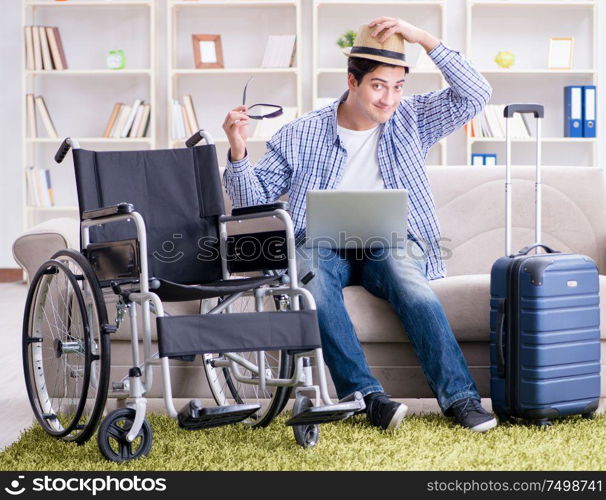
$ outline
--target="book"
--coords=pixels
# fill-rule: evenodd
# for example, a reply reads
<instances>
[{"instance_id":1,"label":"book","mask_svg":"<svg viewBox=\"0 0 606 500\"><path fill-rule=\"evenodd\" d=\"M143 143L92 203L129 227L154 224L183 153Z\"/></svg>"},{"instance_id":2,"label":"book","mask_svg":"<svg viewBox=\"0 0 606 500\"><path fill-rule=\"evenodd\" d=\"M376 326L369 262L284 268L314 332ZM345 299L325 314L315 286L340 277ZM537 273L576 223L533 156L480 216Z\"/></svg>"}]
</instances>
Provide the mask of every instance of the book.
<instances>
[{"instance_id":1,"label":"book","mask_svg":"<svg viewBox=\"0 0 606 500\"><path fill-rule=\"evenodd\" d=\"M139 105L141 106L138 106L132 126L129 132L128 137L135 138L137 137L137 133L140 127L140 125L143 115L144 109L144 105Z\"/></svg>"},{"instance_id":2,"label":"book","mask_svg":"<svg viewBox=\"0 0 606 500\"><path fill-rule=\"evenodd\" d=\"M27 94L26 97L27 126L27 137L32 138L37 137L37 126L36 122L35 101L33 94Z\"/></svg>"},{"instance_id":3,"label":"book","mask_svg":"<svg viewBox=\"0 0 606 500\"><path fill-rule=\"evenodd\" d=\"M528 133L528 137L535 137L536 135L536 123L534 123L533 114L523 113L521 116L523 120L526 127Z\"/></svg>"},{"instance_id":4,"label":"book","mask_svg":"<svg viewBox=\"0 0 606 500\"><path fill-rule=\"evenodd\" d=\"M28 188L29 196L29 203L31 206L38 207L40 206L40 200L35 181L34 174L34 167L31 166L26 168L26 179Z\"/></svg>"},{"instance_id":5,"label":"book","mask_svg":"<svg viewBox=\"0 0 606 500\"><path fill-rule=\"evenodd\" d=\"M189 95L184 95L183 98L184 107L187 115L191 130L192 130L192 134L200 130L200 126L196 115L192 97Z\"/></svg>"},{"instance_id":6,"label":"book","mask_svg":"<svg viewBox=\"0 0 606 500\"><path fill-rule=\"evenodd\" d=\"M111 137L116 138L120 138L123 129L130 113L131 109L131 105L124 104L121 108L120 112L116 121L114 128L113 128Z\"/></svg>"},{"instance_id":7,"label":"book","mask_svg":"<svg viewBox=\"0 0 606 500\"><path fill-rule=\"evenodd\" d=\"M54 192L52 186L51 180L50 171L49 169L45 169L44 172L44 176L46 183L46 188L48 196L49 204L49 206L55 206Z\"/></svg>"},{"instance_id":8,"label":"book","mask_svg":"<svg viewBox=\"0 0 606 500\"><path fill-rule=\"evenodd\" d=\"M49 113L44 100L42 96L35 97L36 106L41 118L48 136L52 138L58 138L58 135Z\"/></svg>"},{"instance_id":9,"label":"book","mask_svg":"<svg viewBox=\"0 0 606 500\"><path fill-rule=\"evenodd\" d=\"M45 26L39 26L39 35L42 55L43 65L43 70L52 70L54 69L51 57L47 36Z\"/></svg>"},{"instance_id":10,"label":"book","mask_svg":"<svg viewBox=\"0 0 606 500\"><path fill-rule=\"evenodd\" d=\"M284 68L291 67L294 60L295 50L296 35L270 35L267 41L261 67L264 68Z\"/></svg>"},{"instance_id":11,"label":"book","mask_svg":"<svg viewBox=\"0 0 606 500\"><path fill-rule=\"evenodd\" d=\"M190 122L184 105L180 103L180 109L184 126L185 136L187 138L191 137L193 134L192 127Z\"/></svg>"},{"instance_id":12,"label":"book","mask_svg":"<svg viewBox=\"0 0 606 500\"><path fill-rule=\"evenodd\" d=\"M173 138L177 140L184 139L186 134L183 113L181 109L181 104L177 100L173 100L172 113L172 122L173 126L172 128Z\"/></svg>"},{"instance_id":13,"label":"book","mask_svg":"<svg viewBox=\"0 0 606 500\"><path fill-rule=\"evenodd\" d=\"M111 137L111 132L114 126L122 105L122 103L116 103L113 108L110 117L102 137Z\"/></svg>"},{"instance_id":14,"label":"book","mask_svg":"<svg viewBox=\"0 0 606 500\"><path fill-rule=\"evenodd\" d=\"M138 128L136 137L144 137L146 136L151 117L150 113L151 107L149 103L143 104L143 111L141 120L139 128Z\"/></svg>"},{"instance_id":15,"label":"book","mask_svg":"<svg viewBox=\"0 0 606 500\"><path fill-rule=\"evenodd\" d=\"M42 54L40 40L39 30L37 26L32 26L32 38L34 54L34 70L38 71L43 69L42 58Z\"/></svg>"},{"instance_id":16,"label":"book","mask_svg":"<svg viewBox=\"0 0 606 500\"><path fill-rule=\"evenodd\" d=\"M59 54L59 58L61 62L62 69L64 70L68 69L68 65L65 54L59 29L58 27L51 27L57 47L57 49Z\"/></svg>"},{"instance_id":17,"label":"book","mask_svg":"<svg viewBox=\"0 0 606 500\"><path fill-rule=\"evenodd\" d=\"M33 168L34 180L40 203L39 206L46 207L50 206L50 200L47 188L46 187L46 182L40 169L38 168Z\"/></svg>"},{"instance_id":18,"label":"book","mask_svg":"<svg viewBox=\"0 0 606 500\"><path fill-rule=\"evenodd\" d=\"M51 55L52 57L54 68L57 70L64 70L63 62L59 51L57 41L55 35L55 31L57 28L50 27L46 27L46 32Z\"/></svg>"},{"instance_id":19,"label":"book","mask_svg":"<svg viewBox=\"0 0 606 500\"><path fill-rule=\"evenodd\" d=\"M129 136L129 132L132 127L137 111L138 107L142 105L142 100L136 98L135 100L129 111L130 111L124 124L121 132L119 137L125 138Z\"/></svg>"},{"instance_id":20,"label":"book","mask_svg":"<svg viewBox=\"0 0 606 500\"><path fill-rule=\"evenodd\" d=\"M26 70L35 70L34 54L33 35L32 30L32 26L25 26L24 29L25 40L26 62Z\"/></svg>"}]
</instances>

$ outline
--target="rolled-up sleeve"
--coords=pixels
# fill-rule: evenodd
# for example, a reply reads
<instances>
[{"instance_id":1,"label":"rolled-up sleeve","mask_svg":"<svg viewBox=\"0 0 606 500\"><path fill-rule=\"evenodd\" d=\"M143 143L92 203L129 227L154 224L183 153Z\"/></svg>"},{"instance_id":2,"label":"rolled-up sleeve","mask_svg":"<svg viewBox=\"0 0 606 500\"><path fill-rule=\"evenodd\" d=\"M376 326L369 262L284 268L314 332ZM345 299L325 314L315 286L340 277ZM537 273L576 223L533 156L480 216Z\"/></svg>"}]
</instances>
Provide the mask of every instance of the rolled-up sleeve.
<instances>
[{"instance_id":1,"label":"rolled-up sleeve","mask_svg":"<svg viewBox=\"0 0 606 500\"><path fill-rule=\"evenodd\" d=\"M284 152L288 143L291 132L287 125L278 131L266 144L267 151L258 163L253 167L247 154L243 159L236 162L231 162L228 151L226 168L223 177L223 183L232 201L234 207L257 205L273 202L289 190L292 173L292 167L288 161L287 156Z\"/></svg>"},{"instance_id":2,"label":"rolled-up sleeve","mask_svg":"<svg viewBox=\"0 0 606 500\"><path fill-rule=\"evenodd\" d=\"M448 88L414 96L414 103L417 115L417 125L425 153L433 144L456 130L480 112L489 100L492 93L492 88L486 79L472 66L470 62L457 51L451 49L441 43L428 54L442 73L449 86Z\"/></svg>"}]
</instances>

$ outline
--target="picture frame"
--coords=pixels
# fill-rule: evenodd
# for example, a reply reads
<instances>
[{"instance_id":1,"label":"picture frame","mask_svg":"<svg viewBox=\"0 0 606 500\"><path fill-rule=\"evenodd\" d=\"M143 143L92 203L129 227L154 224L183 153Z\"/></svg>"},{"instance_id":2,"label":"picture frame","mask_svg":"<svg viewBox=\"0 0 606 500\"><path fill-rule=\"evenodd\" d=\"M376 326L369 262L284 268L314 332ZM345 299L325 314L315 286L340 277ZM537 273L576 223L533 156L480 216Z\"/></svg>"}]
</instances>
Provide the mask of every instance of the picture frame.
<instances>
[{"instance_id":1,"label":"picture frame","mask_svg":"<svg viewBox=\"0 0 606 500\"><path fill-rule=\"evenodd\" d=\"M221 36L217 34L192 34L192 41L194 53L195 69L218 68L224 68L224 65L222 49Z\"/></svg>"},{"instance_id":2,"label":"picture frame","mask_svg":"<svg viewBox=\"0 0 606 500\"><path fill-rule=\"evenodd\" d=\"M572 69L573 59L574 38L570 37L550 37L548 64L548 69L563 69L568 70Z\"/></svg>"}]
</instances>

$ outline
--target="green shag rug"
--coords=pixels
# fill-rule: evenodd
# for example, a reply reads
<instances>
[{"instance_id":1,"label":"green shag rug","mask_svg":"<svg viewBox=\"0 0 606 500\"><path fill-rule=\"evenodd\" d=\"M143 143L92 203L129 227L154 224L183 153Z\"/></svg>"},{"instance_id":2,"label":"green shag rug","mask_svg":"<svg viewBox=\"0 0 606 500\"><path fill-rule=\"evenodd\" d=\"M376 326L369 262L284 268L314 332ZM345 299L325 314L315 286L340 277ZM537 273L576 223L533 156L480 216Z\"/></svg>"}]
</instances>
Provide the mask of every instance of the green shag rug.
<instances>
[{"instance_id":1,"label":"green shag rug","mask_svg":"<svg viewBox=\"0 0 606 500\"><path fill-rule=\"evenodd\" d=\"M552 470L606 470L606 415L598 415L593 421L575 417L559 421L546 430L524 425L502 425L484 434L476 434L455 425L441 415L409 416L397 431L387 433L370 426L363 415L342 422L322 425L319 442L314 448L304 449L297 445L291 429L284 425L286 415L278 418L266 429L252 429L243 425L228 426L200 431L187 431L180 429L175 421L164 415L149 415L154 435L152 450L148 457L123 464L112 463L105 460L98 451L96 437L81 447L49 437L37 424L23 434L19 440L0 454L0 470L83 470L106 471L112 470L135 471L168 470Z\"/></svg>"}]
</instances>

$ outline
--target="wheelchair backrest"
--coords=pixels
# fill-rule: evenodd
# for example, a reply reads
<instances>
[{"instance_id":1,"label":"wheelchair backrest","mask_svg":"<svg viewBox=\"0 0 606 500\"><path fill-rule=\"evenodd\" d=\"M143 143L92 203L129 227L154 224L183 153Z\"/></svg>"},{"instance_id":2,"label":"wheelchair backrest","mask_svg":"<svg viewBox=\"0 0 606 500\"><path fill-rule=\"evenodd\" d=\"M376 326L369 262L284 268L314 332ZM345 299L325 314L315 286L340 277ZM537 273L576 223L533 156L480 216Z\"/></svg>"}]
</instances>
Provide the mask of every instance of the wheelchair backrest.
<instances>
[{"instance_id":1,"label":"wheelchair backrest","mask_svg":"<svg viewBox=\"0 0 606 500\"><path fill-rule=\"evenodd\" d=\"M149 276L184 284L196 284L210 282L221 278L221 268L219 248L218 217L224 213L224 206L221 182L217 161L215 146L211 144L181 149L136 151L98 152L80 149L73 150L80 216L85 211L113 205L123 202L131 203L145 220L147 237ZM91 243L110 242L136 238L135 223L123 221L94 227L90 231Z\"/></svg>"}]
</instances>

